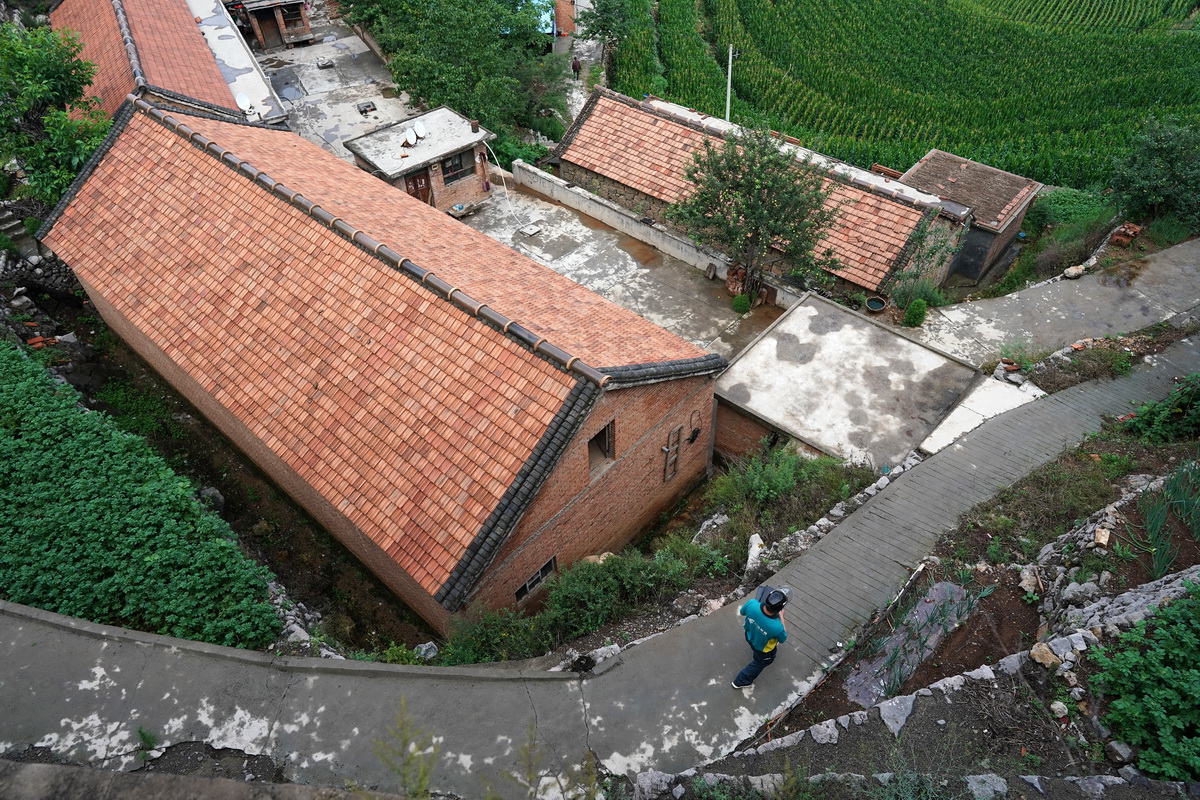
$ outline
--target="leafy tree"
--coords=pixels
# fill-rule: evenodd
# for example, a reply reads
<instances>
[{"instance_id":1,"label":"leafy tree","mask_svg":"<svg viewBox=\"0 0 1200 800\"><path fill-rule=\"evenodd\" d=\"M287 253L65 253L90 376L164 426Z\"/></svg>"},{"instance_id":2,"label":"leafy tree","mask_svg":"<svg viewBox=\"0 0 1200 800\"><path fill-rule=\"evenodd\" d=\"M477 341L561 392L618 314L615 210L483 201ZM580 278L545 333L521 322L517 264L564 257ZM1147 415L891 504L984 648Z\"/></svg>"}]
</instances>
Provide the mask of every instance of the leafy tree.
<instances>
[{"instance_id":1,"label":"leafy tree","mask_svg":"<svg viewBox=\"0 0 1200 800\"><path fill-rule=\"evenodd\" d=\"M0 118L0 159L15 159L26 173L33 199L40 207L34 211L43 216L47 208L54 205L106 134L110 124L93 98L83 97L95 74L95 66L78 58L81 47L73 32L46 28L26 29L14 23L2 23L0 27L0 106L6 110Z\"/></svg>"},{"instance_id":2,"label":"leafy tree","mask_svg":"<svg viewBox=\"0 0 1200 800\"><path fill-rule=\"evenodd\" d=\"M831 278L822 270L840 267L831 249L818 250L819 241L837 217L837 210L830 201L833 185L819 169L780 149L778 140L767 131L751 131L727 138L719 148L706 141L704 151L696 153L685 174L694 185L687 195L668 208L667 218L683 227L696 240L729 254L746 270L746 292L753 295L759 288L762 272L768 261L777 259L791 270L793 276L814 284L827 284Z\"/></svg>"},{"instance_id":3,"label":"leafy tree","mask_svg":"<svg viewBox=\"0 0 1200 800\"><path fill-rule=\"evenodd\" d=\"M567 57L545 52L550 37L541 29L543 17L551 7L547 0L423 0L359 0L350 5L350 19L368 27L388 57L393 79L415 99L433 106L445 105L502 134L517 126L553 133L562 131L559 115L566 115Z\"/></svg>"},{"instance_id":4,"label":"leafy tree","mask_svg":"<svg viewBox=\"0 0 1200 800\"><path fill-rule=\"evenodd\" d=\"M576 15L575 19L578 30L575 34L575 38L586 41L599 41L606 45L617 43L630 32L630 12L628 0L593 0L591 6L580 10Z\"/></svg>"},{"instance_id":5,"label":"leafy tree","mask_svg":"<svg viewBox=\"0 0 1200 800\"><path fill-rule=\"evenodd\" d=\"M1130 213L1158 217L1172 213L1193 229L1200 228L1200 127L1173 119L1159 120L1151 118L1144 126L1134 141L1131 153L1115 162L1112 185Z\"/></svg>"}]
</instances>

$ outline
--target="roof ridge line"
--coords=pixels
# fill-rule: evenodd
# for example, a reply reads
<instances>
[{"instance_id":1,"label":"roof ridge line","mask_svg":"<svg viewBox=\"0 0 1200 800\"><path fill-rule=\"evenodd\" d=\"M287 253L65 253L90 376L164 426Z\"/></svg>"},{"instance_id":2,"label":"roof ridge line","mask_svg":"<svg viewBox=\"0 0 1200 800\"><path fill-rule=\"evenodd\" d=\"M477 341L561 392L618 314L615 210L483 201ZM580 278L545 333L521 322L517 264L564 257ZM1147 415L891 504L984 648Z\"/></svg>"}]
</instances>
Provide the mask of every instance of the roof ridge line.
<instances>
[{"instance_id":1,"label":"roof ridge line","mask_svg":"<svg viewBox=\"0 0 1200 800\"><path fill-rule=\"evenodd\" d=\"M134 107L205 152L209 153L269 192L418 283L441 296L448 302L503 333L532 352L568 373L577 375L604 389L613 379L515 321L476 300L430 271L421 267L359 229L271 177L264 172L176 118L170 113L139 97L131 101Z\"/></svg>"},{"instance_id":2,"label":"roof ridge line","mask_svg":"<svg viewBox=\"0 0 1200 800\"><path fill-rule=\"evenodd\" d=\"M123 2L123 0L110 0L115 13L119 30L133 76L135 91L143 90L150 85L142 67L137 47Z\"/></svg>"},{"instance_id":3,"label":"roof ridge line","mask_svg":"<svg viewBox=\"0 0 1200 800\"><path fill-rule=\"evenodd\" d=\"M605 87L597 86L557 147L538 163L560 158L573 142L578 130L591 114L600 98L606 98L657 118L676 124L703 135L724 140L737 131L747 130L746 126L726 122L718 117L688 108L687 110L732 126L730 130L721 131L654 106L650 102L657 101L673 105L680 105L648 93L643 100L638 100ZM768 133L782 144L788 144L804 149L830 162L832 166L827 168L820 165L814 165L823 176L840 184L854 188L876 197L921 210L941 207L924 200L908 198L901 192L872 184L838 172L837 165L854 168L852 164L805 147L796 137L769 128Z\"/></svg>"}]
</instances>

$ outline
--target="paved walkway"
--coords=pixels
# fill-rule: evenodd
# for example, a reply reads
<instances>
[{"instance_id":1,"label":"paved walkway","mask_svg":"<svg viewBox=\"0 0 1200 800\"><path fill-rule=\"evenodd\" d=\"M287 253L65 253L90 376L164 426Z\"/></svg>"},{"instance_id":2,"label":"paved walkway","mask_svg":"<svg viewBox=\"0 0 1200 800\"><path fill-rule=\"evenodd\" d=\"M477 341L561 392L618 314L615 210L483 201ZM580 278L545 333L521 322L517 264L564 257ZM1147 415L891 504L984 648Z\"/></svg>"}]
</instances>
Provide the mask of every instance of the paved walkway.
<instances>
[{"instance_id":1,"label":"paved walkway","mask_svg":"<svg viewBox=\"0 0 1200 800\"><path fill-rule=\"evenodd\" d=\"M136 768L139 726L165 744L196 739L275 757L295 781L340 786L345 780L388 790L397 786L373 752L373 741L382 736L403 700L416 724L438 736L442 753L437 787L468 797L480 797L489 781L507 795L499 772L517 769L526 731L534 728L544 770L563 775L592 751L613 771L630 773L649 768L675 772L729 751L771 715L809 689L830 653L893 596L910 571L963 512L1099 428L1102 414L1116 414L1168 392L1174 377L1200 370L1200 346L1189 339L1121 379L1076 387L999 416L899 478L776 577L794 588L789 617L792 633L780 658L749 694L731 689L727 683L747 656L733 605L626 651L606 670L594 678L485 669L440 669L285 659L111 629L9 604L0 604L0 752L22 744L41 744L96 765Z\"/></svg>"},{"instance_id":2,"label":"paved walkway","mask_svg":"<svg viewBox=\"0 0 1200 800\"><path fill-rule=\"evenodd\" d=\"M733 605L626 651L594 677L475 668L441 669L280 658L109 628L0 602L0 752L36 743L98 767L136 769L139 727L154 735L163 746L193 739L273 757L296 782L341 786L347 781L384 790L399 788L373 751L404 702L416 726L437 735L441 751L435 787L467 797L479 797L490 784L504 796L522 795L500 776L519 769L527 731L532 730L547 774L565 775L593 751L611 771L630 773L650 768L674 772L730 751L768 718L806 692L838 646L893 596L916 564L962 513L1098 429L1104 414L1122 414L1136 404L1164 396L1176 377L1200 370L1200 347L1194 339L1182 342L1120 379L1083 385L999 415L900 477L775 578L795 588L788 618L792 634L777 662L748 694L729 688L729 681L748 656ZM1174 249L1166 263L1183 267L1153 279L1173 309L1195 308L1200 244ZM1113 307L1093 306L1093 325L1108 324L1099 318ZM1044 295L1027 294L1026 303L1038 303Z\"/></svg>"}]
</instances>

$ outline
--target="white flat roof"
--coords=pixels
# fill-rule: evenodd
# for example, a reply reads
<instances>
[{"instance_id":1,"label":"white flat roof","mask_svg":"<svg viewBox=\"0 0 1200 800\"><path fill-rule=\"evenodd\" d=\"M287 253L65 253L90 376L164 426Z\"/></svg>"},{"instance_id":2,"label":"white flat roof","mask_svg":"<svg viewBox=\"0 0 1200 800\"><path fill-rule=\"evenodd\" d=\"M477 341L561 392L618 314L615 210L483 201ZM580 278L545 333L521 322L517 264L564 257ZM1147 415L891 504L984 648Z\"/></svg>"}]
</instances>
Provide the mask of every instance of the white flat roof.
<instances>
[{"instance_id":1,"label":"white flat roof","mask_svg":"<svg viewBox=\"0 0 1200 800\"><path fill-rule=\"evenodd\" d=\"M784 141L781 148L826 170L837 174L852 184L871 192L904 200L917 206L942 208L945 204L939 197L879 174L853 166L800 146ZM682 121L701 126L717 135L723 136L730 131L740 132L741 126L660 99L652 98L645 101L647 106Z\"/></svg>"},{"instance_id":2,"label":"white flat roof","mask_svg":"<svg viewBox=\"0 0 1200 800\"><path fill-rule=\"evenodd\" d=\"M494 134L481 127L472 132L470 121L456 112L443 106L420 115L398 122L344 142L346 148L392 179L494 138ZM426 134L409 147L405 142L407 132L415 129L419 121Z\"/></svg>"},{"instance_id":3,"label":"white flat roof","mask_svg":"<svg viewBox=\"0 0 1200 800\"><path fill-rule=\"evenodd\" d=\"M188 0L188 6L194 17L200 18L198 25L230 90L230 107L235 108L237 95L244 95L253 109L245 114L248 120L272 123L284 121L288 115L266 76L220 0Z\"/></svg>"},{"instance_id":4,"label":"white flat roof","mask_svg":"<svg viewBox=\"0 0 1200 800\"><path fill-rule=\"evenodd\" d=\"M976 369L908 338L881 323L813 294L807 294L739 355L718 379L715 392L720 400L825 453L877 467L899 463L910 452L920 446L975 379Z\"/></svg>"}]
</instances>

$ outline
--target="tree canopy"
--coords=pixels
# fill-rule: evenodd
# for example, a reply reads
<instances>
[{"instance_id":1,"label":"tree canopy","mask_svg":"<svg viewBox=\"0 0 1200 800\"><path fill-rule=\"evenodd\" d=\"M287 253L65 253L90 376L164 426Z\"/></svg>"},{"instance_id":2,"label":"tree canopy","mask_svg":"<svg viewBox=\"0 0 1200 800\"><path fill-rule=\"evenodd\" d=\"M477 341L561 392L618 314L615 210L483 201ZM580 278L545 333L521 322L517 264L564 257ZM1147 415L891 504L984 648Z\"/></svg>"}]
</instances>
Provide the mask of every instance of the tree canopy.
<instances>
[{"instance_id":1,"label":"tree canopy","mask_svg":"<svg viewBox=\"0 0 1200 800\"><path fill-rule=\"evenodd\" d=\"M1115 161L1112 186L1131 214L1153 216L1172 214L1194 230L1200 229L1200 127L1181 123L1173 119L1162 120L1150 119L1135 138L1130 155Z\"/></svg>"},{"instance_id":2,"label":"tree canopy","mask_svg":"<svg viewBox=\"0 0 1200 800\"><path fill-rule=\"evenodd\" d=\"M390 59L389 67L398 86L408 92L413 99L434 106L445 105L502 134L516 127L530 128L557 140L564 131L561 119L566 116L567 56L546 52L553 39L542 28L544 18L553 8L548 0L475 0L467 4L458 0L361 0L351 3L350 18L368 28Z\"/></svg>"},{"instance_id":3,"label":"tree canopy","mask_svg":"<svg viewBox=\"0 0 1200 800\"><path fill-rule=\"evenodd\" d=\"M745 269L748 294L757 291L764 266L777 259L796 277L813 284L826 284L830 279L825 270L840 267L829 248L818 251L818 242L837 217L837 210L829 201L834 186L818 168L780 149L779 139L767 131L748 131L739 136L730 136L719 148L706 141L704 152L697 152L686 173L694 188L667 210L667 218L683 227L693 239L727 253Z\"/></svg>"},{"instance_id":4,"label":"tree canopy","mask_svg":"<svg viewBox=\"0 0 1200 800\"><path fill-rule=\"evenodd\" d=\"M83 96L95 74L95 66L79 58L80 44L72 31L43 28L27 29L15 23L2 23L0 27L0 106L6 110L0 118L0 156L5 162L14 158L26 173L32 198L45 207L54 205L106 134L110 123L93 99Z\"/></svg>"}]
</instances>

